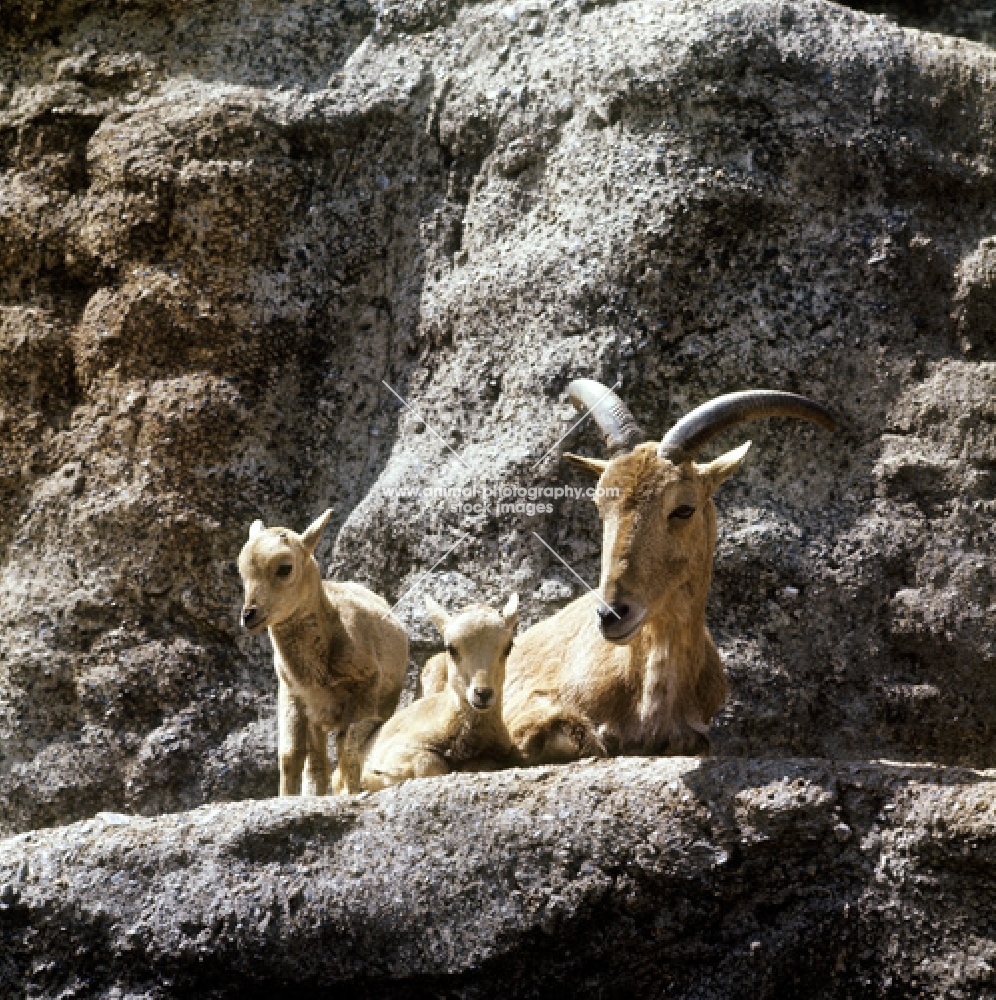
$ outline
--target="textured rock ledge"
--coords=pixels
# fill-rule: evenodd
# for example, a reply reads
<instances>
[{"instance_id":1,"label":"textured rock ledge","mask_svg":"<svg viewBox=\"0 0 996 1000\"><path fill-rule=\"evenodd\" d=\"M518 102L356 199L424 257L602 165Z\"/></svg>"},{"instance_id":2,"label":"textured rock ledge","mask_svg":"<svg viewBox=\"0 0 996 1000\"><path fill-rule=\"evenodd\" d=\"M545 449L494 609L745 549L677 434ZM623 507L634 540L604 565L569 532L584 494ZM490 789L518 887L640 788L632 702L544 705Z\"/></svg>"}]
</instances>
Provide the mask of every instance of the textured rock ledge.
<instances>
[{"instance_id":1,"label":"textured rock ledge","mask_svg":"<svg viewBox=\"0 0 996 1000\"><path fill-rule=\"evenodd\" d=\"M108 813L71 826L26 834L0 842L0 992L4 996L244 997L294 984L297 996L334 995L338 983L352 996L419 996L548 995L553 985L576 996L763 997L992 996L996 987L996 808L993 772L877 763L671 759L631 759L416 782L377 796L235 803L150 819Z\"/></svg>"},{"instance_id":2,"label":"textured rock ledge","mask_svg":"<svg viewBox=\"0 0 996 1000\"><path fill-rule=\"evenodd\" d=\"M525 625L551 615L581 589L546 543L587 582L598 578L602 534L593 503L564 496L548 512L474 513L418 491L498 483L528 489L591 484L557 461L557 442L575 419L563 390L578 375L616 382L639 420L653 434L713 394L760 385L803 391L838 407L850 430L838 439L776 421L755 425L749 465L724 487L709 621L731 676L732 698L714 722L715 747L726 755L901 759L996 767L996 338L996 53L984 46L915 31L818 0L629 0L625 2L366 0L5 0L0 17L0 835L69 822L106 810L154 814L275 792L274 683L267 642L239 634L236 556L252 519L299 527L331 503L336 511L321 565L398 601L417 580L448 606L520 593ZM418 660L436 640L416 600L402 603ZM599 455L601 443L585 424L566 444Z\"/></svg>"}]
</instances>

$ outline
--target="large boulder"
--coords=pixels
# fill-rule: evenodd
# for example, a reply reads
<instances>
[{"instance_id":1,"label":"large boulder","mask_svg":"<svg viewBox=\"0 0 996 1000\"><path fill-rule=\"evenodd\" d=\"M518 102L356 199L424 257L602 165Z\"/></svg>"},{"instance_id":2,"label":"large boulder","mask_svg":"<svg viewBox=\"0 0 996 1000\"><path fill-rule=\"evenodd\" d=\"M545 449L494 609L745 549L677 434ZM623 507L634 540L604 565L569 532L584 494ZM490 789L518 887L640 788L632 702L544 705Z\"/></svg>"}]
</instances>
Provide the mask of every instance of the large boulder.
<instances>
[{"instance_id":1,"label":"large boulder","mask_svg":"<svg viewBox=\"0 0 996 1000\"><path fill-rule=\"evenodd\" d=\"M586 497L526 497L509 513L437 497L435 489L586 487L557 460L573 416L563 390L579 374L617 382L639 418L655 434L696 403L726 390L763 385L804 391L833 405L845 419L841 435L777 423L750 427L755 457L720 496L721 532L709 618L732 678L733 696L714 724L716 747L728 754L887 757L988 766L996 762L994 575L990 526L996 507L996 357L994 289L996 58L985 46L913 31L825 2L445 3L441 1L200 3L20 0L0 27L0 831L13 832L114 810L153 813L275 791L274 686L266 641L238 634L235 557L253 517L300 528L331 501L338 515L323 561L399 601L421 658L433 638L408 587L420 579L444 602L522 593L526 623L550 614L597 577L600 526ZM574 450L601 448L586 426L570 437Z\"/></svg>"}]
</instances>

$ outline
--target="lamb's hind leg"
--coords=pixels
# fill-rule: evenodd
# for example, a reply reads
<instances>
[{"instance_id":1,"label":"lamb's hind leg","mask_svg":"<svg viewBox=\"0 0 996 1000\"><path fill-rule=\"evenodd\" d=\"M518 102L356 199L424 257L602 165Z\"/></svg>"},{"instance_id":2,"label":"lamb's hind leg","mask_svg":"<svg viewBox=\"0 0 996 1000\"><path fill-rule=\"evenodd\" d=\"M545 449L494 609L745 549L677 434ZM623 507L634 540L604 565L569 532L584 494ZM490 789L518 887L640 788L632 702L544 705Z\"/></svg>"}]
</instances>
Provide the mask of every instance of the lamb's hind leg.
<instances>
[{"instance_id":1,"label":"lamb's hind leg","mask_svg":"<svg viewBox=\"0 0 996 1000\"><path fill-rule=\"evenodd\" d=\"M362 790L363 761L363 745L372 728L376 728L377 720L365 720L361 723L351 725L344 731L337 732L336 743L339 777L336 786L350 794L356 794Z\"/></svg>"},{"instance_id":2,"label":"lamb's hind leg","mask_svg":"<svg viewBox=\"0 0 996 1000\"><path fill-rule=\"evenodd\" d=\"M303 774L304 794L321 796L327 794L329 785L331 769L328 752L328 729L309 722L307 732L307 756Z\"/></svg>"},{"instance_id":3,"label":"lamb's hind leg","mask_svg":"<svg viewBox=\"0 0 996 1000\"><path fill-rule=\"evenodd\" d=\"M284 682L278 678L278 756L280 776L279 793L282 797L300 794L301 790L302 773L307 753L307 722L304 706L292 696Z\"/></svg>"},{"instance_id":4,"label":"lamb's hind leg","mask_svg":"<svg viewBox=\"0 0 996 1000\"><path fill-rule=\"evenodd\" d=\"M331 786L335 794L355 793L361 790L378 790L367 783L367 773L365 767L366 754L382 722L378 719L367 719L357 723L353 723L344 737L337 733L336 742L338 765L332 775Z\"/></svg>"}]
</instances>

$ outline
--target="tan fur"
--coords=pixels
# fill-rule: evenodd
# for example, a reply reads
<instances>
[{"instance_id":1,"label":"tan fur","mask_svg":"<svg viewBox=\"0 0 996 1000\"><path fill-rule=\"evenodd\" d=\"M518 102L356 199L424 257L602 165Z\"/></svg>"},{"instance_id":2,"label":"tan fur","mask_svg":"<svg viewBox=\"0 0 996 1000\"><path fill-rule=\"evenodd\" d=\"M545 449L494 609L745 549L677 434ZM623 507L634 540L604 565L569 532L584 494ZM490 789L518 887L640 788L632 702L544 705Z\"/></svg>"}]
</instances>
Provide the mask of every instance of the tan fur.
<instances>
[{"instance_id":1,"label":"tan fur","mask_svg":"<svg viewBox=\"0 0 996 1000\"><path fill-rule=\"evenodd\" d=\"M447 656L444 651L433 655L425 664L420 675L418 696L421 697L442 692L445 688L447 681Z\"/></svg>"},{"instance_id":2,"label":"tan fur","mask_svg":"<svg viewBox=\"0 0 996 1000\"><path fill-rule=\"evenodd\" d=\"M600 592L586 595L525 632L517 641L506 668L505 717L512 740L527 763L561 762L595 754L701 753L708 750L708 724L727 696L728 686L719 656L704 620L716 538L716 516L711 493L744 460L746 445L705 466L689 462L677 465L658 456L656 444L646 443L608 463L582 459L581 465L600 474L598 507L604 524ZM646 607L645 621L622 643L604 639L595 615L601 603L634 602ZM687 521L668 515L681 506L695 507Z\"/></svg>"},{"instance_id":3,"label":"tan fur","mask_svg":"<svg viewBox=\"0 0 996 1000\"><path fill-rule=\"evenodd\" d=\"M346 784L358 788L357 764L352 761L347 731L351 724L368 719L386 720L396 708L407 668L408 640L404 629L389 613L389 606L383 599L357 583L323 581L313 552L332 511L327 511L300 536L287 528L266 528L256 521L238 559L245 590L244 617L253 609L261 617L246 625L252 633L268 628L273 647L278 686L278 744L281 796L306 792L325 795L331 778L327 746L328 733L335 732L340 765L346 765ZM280 567L292 567L289 577L277 576Z\"/></svg>"},{"instance_id":4,"label":"tan fur","mask_svg":"<svg viewBox=\"0 0 996 1000\"><path fill-rule=\"evenodd\" d=\"M427 694L372 731L360 751L363 760L361 786L373 792L408 779L442 775L454 770L490 770L516 762L512 745L502 718L502 693L506 660L517 623L517 597L513 596L501 613L483 605L471 605L450 619L430 598L427 602L434 621L444 638L447 651L433 658L446 669L443 690ZM484 710L473 703L489 691L492 699Z\"/></svg>"}]
</instances>

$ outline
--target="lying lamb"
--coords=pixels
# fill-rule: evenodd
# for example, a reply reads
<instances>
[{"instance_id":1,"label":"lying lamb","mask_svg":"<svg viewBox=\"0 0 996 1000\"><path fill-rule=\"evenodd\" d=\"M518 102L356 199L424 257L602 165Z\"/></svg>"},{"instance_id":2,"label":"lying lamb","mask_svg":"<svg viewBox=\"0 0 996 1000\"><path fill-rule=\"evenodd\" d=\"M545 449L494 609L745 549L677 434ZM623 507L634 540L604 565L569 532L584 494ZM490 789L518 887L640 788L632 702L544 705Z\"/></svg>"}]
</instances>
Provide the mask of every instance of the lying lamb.
<instances>
[{"instance_id":1,"label":"lying lamb","mask_svg":"<svg viewBox=\"0 0 996 1000\"><path fill-rule=\"evenodd\" d=\"M457 770L490 770L516 763L512 747L502 719L502 693L506 660L510 651L517 621L518 597L514 594L500 613L485 605L472 605L450 618L431 597L426 602L432 621L443 636L446 651L432 658L426 668L445 672L447 681L443 691L421 698L378 727L371 723L363 726L369 734L359 753L363 759L361 785L366 790L375 791L408 779L441 775Z\"/></svg>"}]
</instances>

